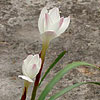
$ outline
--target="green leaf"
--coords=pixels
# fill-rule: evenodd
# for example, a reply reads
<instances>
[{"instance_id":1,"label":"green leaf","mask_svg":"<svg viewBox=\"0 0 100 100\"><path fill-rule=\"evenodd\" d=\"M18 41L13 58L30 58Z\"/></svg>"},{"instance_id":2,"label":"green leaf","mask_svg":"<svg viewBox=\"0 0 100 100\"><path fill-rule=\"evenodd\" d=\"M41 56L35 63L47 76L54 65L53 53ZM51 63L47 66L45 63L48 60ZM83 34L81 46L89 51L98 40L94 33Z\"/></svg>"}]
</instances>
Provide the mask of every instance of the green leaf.
<instances>
[{"instance_id":1,"label":"green leaf","mask_svg":"<svg viewBox=\"0 0 100 100\"><path fill-rule=\"evenodd\" d=\"M39 86L40 86L42 82L50 71L57 63L61 58L65 55L66 51L62 51L64 52L61 52L55 60L49 67L43 76L39 84Z\"/></svg>"},{"instance_id":2,"label":"green leaf","mask_svg":"<svg viewBox=\"0 0 100 100\"><path fill-rule=\"evenodd\" d=\"M84 84L93 84L100 85L100 82L79 82L81 83L77 83L73 85L66 88L65 88L59 92L52 96L51 96L49 100L54 100L58 98L64 94L70 91L75 88L80 86Z\"/></svg>"},{"instance_id":3,"label":"green leaf","mask_svg":"<svg viewBox=\"0 0 100 100\"><path fill-rule=\"evenodd\" d=\"M97 67L91 64L89 64L85 62L74 62L70 64L69 64L64 68L57 73L55 77L54 75L54 78L50 81L42 92L38 100L45 100L46 97L55 84L65 75L63 74L68 74L66 73L70 71L70 70L79 66L88 66Z\"/></svg>"}]
</instances>

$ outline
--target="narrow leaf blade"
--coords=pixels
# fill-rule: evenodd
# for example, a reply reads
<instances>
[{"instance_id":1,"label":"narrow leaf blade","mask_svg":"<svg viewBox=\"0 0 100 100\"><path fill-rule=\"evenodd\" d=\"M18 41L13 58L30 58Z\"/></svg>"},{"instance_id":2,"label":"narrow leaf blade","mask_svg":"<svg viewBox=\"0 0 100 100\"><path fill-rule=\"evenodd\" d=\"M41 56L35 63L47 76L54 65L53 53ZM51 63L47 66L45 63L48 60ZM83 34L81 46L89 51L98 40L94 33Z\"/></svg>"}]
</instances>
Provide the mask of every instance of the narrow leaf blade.
<instances>
[{"instance_id":1,"label":"narrow leaf blade","mask_svg":"<svg viewBox=\"0 0 100 100\"><path fill-rule=\"evenodd\" d=\"M89 64L85 62L74 62L70 64L69 64L64 68L57 73L55 77L54 75L54 78L50 81L42 92L38 100L45 100L46 97L50 91L53 87L61 78L62 76L63 78L64 74L67 74L70 70L79 66L87 66L96 67L91 64Z\"/></svg>"},{"instance_id":2,"label":"narrow leaf blade","mask_svg":"<svg viewBox=\"0 0 100 100\"><path fill-rule=\"evenodd\" d=\"M39 84L39 86L40 86L42 82L50 71L57 63L57 61L58 63L60 59L65 55L66 51L62 51L64 52L61 52L55 60L49 67L43 76Z\"/></svg>"},{"instance_id":3,"label":"narrow leaf blade","mask_svg":"<svg viewBox=\"0 0 100 100\"><path fill-rule=\"evenodd\" d=\"M79 82L81 83L77 83L73 85L66 88L65 88L59 92L52 96L51 96L49 100L54 100L58 98L64 94L70 91L75 88L80 86L84 84L93 84L100 85L100 82Z\"/></svg>"}]
</instances>

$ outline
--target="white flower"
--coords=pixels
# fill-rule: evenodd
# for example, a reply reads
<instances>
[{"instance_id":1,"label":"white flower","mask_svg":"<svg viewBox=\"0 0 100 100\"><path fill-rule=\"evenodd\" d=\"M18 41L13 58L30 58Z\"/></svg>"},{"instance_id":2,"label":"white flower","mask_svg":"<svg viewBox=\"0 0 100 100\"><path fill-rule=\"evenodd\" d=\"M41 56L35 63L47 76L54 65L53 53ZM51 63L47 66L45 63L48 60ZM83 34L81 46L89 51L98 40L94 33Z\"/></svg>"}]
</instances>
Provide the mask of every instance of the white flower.
<instances>
[{"instance_id":1,"label":"white flower","mask_svg":"<svg viewBox=\"0 0 100 100\"><path fill-rule=\"evenodd\" d=\"M39 58L39 54L35 54L37 55L32 56L34 55L28 55L28 56L23 62L22 69L23 75L22 75L17 76L20 77L25 80L29 82L33 82L33 80L32 79L36 77L37 73L38 74L41 67L41 58Z\"/></svg>"},{"instance_id":2,"label":"white flower","mask_svg":"<svg viewBox=\"0 0 100 100\"><path fill-rule=\"evenodd\" d=\"M70 21L70 16L65 18L63 17L60 18L60 16L59 9L56 7L48 11L46 8L47 7L44 7L41 12L38 22L38 26L41 36L42 34L42 38L43 40L47 39L45 40L50 40L54 39L54 38L59 36L68 28Z\"/></svg>"}]
</instances>

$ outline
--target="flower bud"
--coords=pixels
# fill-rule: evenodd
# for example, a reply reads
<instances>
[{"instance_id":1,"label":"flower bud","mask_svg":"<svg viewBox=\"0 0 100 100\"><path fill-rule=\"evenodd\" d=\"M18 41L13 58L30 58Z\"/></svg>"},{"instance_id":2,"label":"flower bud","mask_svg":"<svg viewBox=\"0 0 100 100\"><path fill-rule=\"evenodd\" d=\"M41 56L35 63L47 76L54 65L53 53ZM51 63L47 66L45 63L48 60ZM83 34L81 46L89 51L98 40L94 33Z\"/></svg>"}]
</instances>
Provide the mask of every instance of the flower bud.
<instances>
[{"instance_id":1,"label":"flower bud","mask_svg":"<svg viewBox=\"0 0 100 100\"><path fill-rule=\"evenodd\" d=\"M38 74L41 67L41 57L40 59L39 54L35 54L37 55L32 56L34 55L28 55L28 57L23 61L22 70L23 75L19 75L18 77L20 77L25 80L29 82L33 82L33 80L32 79L36 77L37 73Z\"/></svg>"}]
</instances>

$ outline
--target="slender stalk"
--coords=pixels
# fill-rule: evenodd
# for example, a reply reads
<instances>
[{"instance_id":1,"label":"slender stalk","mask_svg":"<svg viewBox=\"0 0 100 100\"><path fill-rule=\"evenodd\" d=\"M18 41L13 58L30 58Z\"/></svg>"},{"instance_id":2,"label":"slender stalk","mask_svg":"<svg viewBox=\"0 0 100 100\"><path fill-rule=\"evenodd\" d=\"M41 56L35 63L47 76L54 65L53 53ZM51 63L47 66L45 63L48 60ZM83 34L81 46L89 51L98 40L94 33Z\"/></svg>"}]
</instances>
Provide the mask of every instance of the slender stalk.
<instances>
[{"instance_id":1,"label":"slender stalk","mask_svg":"<svg viewBox=\"0 0 100 100\"><path fill-rule=\"evenodd\" d=\"M26 100L26 96L28 88L30 83L28 81L24 81L24 86L23 93L21 99L22 100Z\"/></svg>"},{"instance_id":2,"label":"slender stalk","mask_svg":"<svg viewBox=\"0 0 100 100\"><path fill-rule=\"evenodd\" d=\"M34 87L32 93L31 100L35 100L36 95L36 91L37 91L40 79L41 74L43 67L44 62L46 53L46 51L49 45L49 41L47 40L48 41L44 41L42 46L42 50L40 56L42 60L41 68L39 72L36 77L35 84L34 82Z\"/></svg>"}]
</instances>

